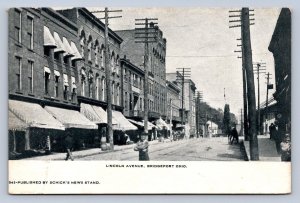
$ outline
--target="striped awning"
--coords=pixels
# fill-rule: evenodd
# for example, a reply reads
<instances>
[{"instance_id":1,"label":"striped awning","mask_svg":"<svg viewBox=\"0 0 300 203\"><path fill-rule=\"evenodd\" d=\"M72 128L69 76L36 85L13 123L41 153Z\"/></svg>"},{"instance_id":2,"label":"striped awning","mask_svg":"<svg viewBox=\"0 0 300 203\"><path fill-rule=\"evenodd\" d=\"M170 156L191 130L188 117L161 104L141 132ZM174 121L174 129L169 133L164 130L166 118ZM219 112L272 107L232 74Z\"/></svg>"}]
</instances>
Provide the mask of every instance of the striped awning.
<instances>
[{"instance_id":1,"label":"striped awning","mask_svg":"<svg viewBox=\"0 0 300 203\"><path fill-rule=\"evenodd\" d=\"M47 46L56 48L57 46L57 45L54 38L51 33L48 27L44 26L44 46Z\"/></svg>"},{"instance_id":2,"label":"striped awning","mask_svg":"<svg viewBox=\"0 0 300 203\"><path fill-rule=\"evenodd\" d=\"M137 130L138 128L128 121L122 113L118 111L114 111L113 109L112 113L112 117L117 121L117 125L112 127L116 130L128 131L126 130Z\"/></svg>"},{"instance_id":3,"label":"striped awning","mask_svg":"<svg viewBox=\"0 0 300 203\"><path fill-rule=\"evenodd\" d=\"M46 110L51 114L65 126L65 128L73 128L92 129L97 129L97 125L96 125L84 116L84 115L77 111L73 110L66 109L54 107L46 106L45 109Z\"/></svg>"},{"instance_id":4,"label":"striped awning","mask_svg":"<svg viewBox=\"0 0 300 203\"><path fill-rule=\"evenodd\" d=\"M169 125L161 118L159 118L159 119L155 121L156 127L159 129L163 129L164 127L168 130L170 130Z\"/></svg>"},{"instance_id":5,"label":"striped awning","mask_svg":"<svg viewBox=\"0 0 300 203\"><path fill-rule=\"evenodd\" d=\"M54 49L54 52L65 52L63 42L61 40L59 35L57 34L59 33L54 32L54 38L56 45L57 43L57 48Z\"/></svg>"},{"instance_id":6,"label":"striped awning","mask_svg":"<svg viewBox=\"0 0 300 203\"><path fill-rule=\"evenodd\" d=\"M91 121L95 123L96 124L103 124L101 123L107 124L107 113L104 109L99 106L96 106L84 103L81 103L80 106L80 112ZM113 118L112 120L112 124L115 125L117 125L117 121Z\"/></svg>"},{"instance_id":7,"label":"striped awning","mask_svg":"<svg viewBox=\"0 0 300 203\"><path fill-rule=\"evenodd\" d=\"M12 130L25 131L28 126L28 125L16 116L13 112L9 110L8 121L8 130Z\"/></svg>"},{"instance_id":8,"label":"striped awning","mask_svg":"<svg viewBox=\"0 0 300 203\"><path fill-rule=\"evenodd\" d=\"M141 128L144 128L144 121L137 121L130 119L127 120L129 121L135 125ZM156 126L154 125L150 122L148 122L148 130L152 130L153 126L154 127Z\"/></svg>"},{"instance_id":9,"label":"striped awning","mask_svg":"<svg viewBox=\"0 0 300 203\"><path fill-rule=\"evenodd\" d=\"M71 47L68 41L64 36L63 39L63 44L65 52L63 55L64 56L74 56L75 54L75 53Z\"/></svg>"},{"instance_id":10,"label":"striped awning","mask_svg":"<svg viewBox=\"0 0 300 203\"><path fill-rule=\"evenodd\" d=\"M24 122L30 127L43 128L52 129L63 130L65 129L62 123L57 120L50 114L38 104L20 101L14 100L9 100L9 110L15 114L17 118Z\"/></svg>"},{"instance_id":11,"label":"striped awning","mask_svg":"<svg viewBox=\"0 0 300 203\"><path fill-rule=\"evenodd\" d=\"M71 59L72 60L81 60L82 58L82 57L77 48L74 42L72 40L71 42L71 47L73 51L74 55Z\"/></svg>"}]
</instances>

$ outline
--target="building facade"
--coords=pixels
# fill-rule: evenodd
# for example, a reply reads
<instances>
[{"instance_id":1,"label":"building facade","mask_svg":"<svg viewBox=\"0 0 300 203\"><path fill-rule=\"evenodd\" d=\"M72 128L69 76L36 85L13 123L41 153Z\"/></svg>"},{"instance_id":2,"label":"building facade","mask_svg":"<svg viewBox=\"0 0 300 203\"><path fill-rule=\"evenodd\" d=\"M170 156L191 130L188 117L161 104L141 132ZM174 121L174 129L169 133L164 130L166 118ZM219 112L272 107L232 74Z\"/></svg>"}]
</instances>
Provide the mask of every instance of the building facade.
<instances>
[{"instance_id":1,"label":"building facade","mask_svg":"<svg viewBox=\"0 0 300 203\"><path fill-rule=\"evenodd\" d=\"M156 43L149 44L149 76L148 80L149 88L148 94L149 116L149 121L153 121L158 119L161 117L166 120L166 110L167 106L166 101L166 71L165 64L166 44L166 40L163 36L163 32L159 30L157 39L158 39ZM115 32L125 41L121 45L121 50L122 56L125 55L134 65L138 67L144 71L144 44L140 43L135 43L135 30L124 30Z\"/></svg>"},{"instance_id":2,"label":"building facade","mask_svg":"<svg viewBox=\"0 0 300 203\"><path fill-rule=\"evenodd\" d=\"M185 79L183 83L182 76L183 75L178 72L174 72L176 73L168 73L166 74L167 78L168 81L172 81L174 83L178 86L180 90L179 97L181 98L180 103L181 101L179 112L180 110L180 118L184 121L182 121L186 128L186 136L189 137L194 137L196 134L196 114L195 95L196 87L194 83L191 79Z\"/></svg>"},{"instance_id":3,"label":"building facade","mask_svg":"<svg viewBox=\"0 0 300 203\"><path fill-rule=\"evenodd\" d=\"M291 13L290 9L283 7L278 18L272 38L268 48L270 52L272 52L274 57L275 71L275 75L276 91L273 96L277 103L276 104L278 110L276 113L276 119L278 123L278 131L282 137L290 136L291 130Z\"/></svg>"},{"instance_id":4,"label":"building facade","mask_svg":"<svg viewBox=\"0 0 300 203\"><path fill-rule=\"evenodd\" d=\"M181 91L179 87L173 82L167 80L166 82L167 88L167 120L169 124L171 121L171 127L174 128L179 124L181 123L180 111L181 107L181 102L180 91Z\"/></svg>"}]
</instances>

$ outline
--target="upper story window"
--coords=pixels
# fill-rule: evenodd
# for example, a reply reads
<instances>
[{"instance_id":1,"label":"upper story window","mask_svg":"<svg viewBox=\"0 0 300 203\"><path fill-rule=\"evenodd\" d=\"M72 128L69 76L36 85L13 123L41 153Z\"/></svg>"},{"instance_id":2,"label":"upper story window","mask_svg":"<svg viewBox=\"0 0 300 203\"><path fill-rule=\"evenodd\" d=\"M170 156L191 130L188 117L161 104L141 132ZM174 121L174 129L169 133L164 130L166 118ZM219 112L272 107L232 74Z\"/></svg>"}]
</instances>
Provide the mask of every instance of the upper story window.
<instances>
[{"instance_id":1,"label":"upper story window","mask_svg":"<svg viewBox=\"0 0 300 203\"><path fill-rule=\"evenodd\" d=\"M33 93L33 76L34 62L29 60L28 63L28 82L29 92L32 93Z\"/></svg>"},{"instance_id":2,"label":"upper story window","mask_svg":"<svg viewBox=\"0 0 300 203\"><path fill-rule=\"evenodd\" d=\"M49 86L50 74L51 72L49 68L48 67L44 67L44 91L45 95L48 95L49 93Z\"/></svg>"},{"instance_id":3,"label":"upper story window","mask_svg":"<svg viewBox=\"0 0 300 203\"><path fill-rule=\"evenodd\" d=\"M22 40L21 38L22 34L21 36L22 32L22 18L21 11L16 9L15 9L15 19L14 17L15 21L15 38L16 42L20 43L21 45Z\"/></svg>"},{"instance_id":4,"label":"upper story window","mask_svg":"<svg viewBox=\"0 0 300 203\"><path fill-rule=\"evenodd\" d=\"M22 58L20 57L16 57L17 63L18 68L16 76L17 76L17 88L19 91L22 90Z\"/></svg>"},{"instance_id":5,"label":"upper story window","mask_svg":"<svg viewBox=\"0 0 300 203\"><path fill-rule=\"evenodd\" d=\"M27 23L28 23L27 27L28 43L29 46L28 46L32 51L34 44L33 38L34 30L34 22L33 17L29 16L27 16Z\"/></svg>"},{"instance_id":6,"label":"upper story window","mask_svg":"<svg viewBox=\"0 0 300 203\"><path fill-rule=\"evenodd\" d=\"M104 50L105 50L103 46L102 46L100 51L101 53L101 67L104 67Z\"/></svg>"},{"instance_id":7,"label":"upper story window","mask_svg":"<svg viewBox=\"0 0 300 203\"><path fill-rule=\"evenodd\" d=\"M85 96L85 90L86 78L86 74L84 70L82 68L81 75L81 96Z\"/></svg>"}]
</instances>

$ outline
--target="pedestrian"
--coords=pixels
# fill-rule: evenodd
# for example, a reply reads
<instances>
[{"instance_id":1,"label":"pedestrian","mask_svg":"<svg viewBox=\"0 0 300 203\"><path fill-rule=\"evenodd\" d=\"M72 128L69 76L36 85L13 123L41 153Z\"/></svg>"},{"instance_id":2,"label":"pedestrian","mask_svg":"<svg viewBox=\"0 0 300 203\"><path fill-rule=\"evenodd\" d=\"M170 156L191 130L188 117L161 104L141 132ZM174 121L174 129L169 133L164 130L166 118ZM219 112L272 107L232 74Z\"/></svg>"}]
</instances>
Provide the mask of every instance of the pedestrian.
<instances>
[{"instance_id":1,"label":"pedestrian","mask_svg":"<svg viewBox=\"0 0 300 203\"><path fill-rule=\"evenodd\" d=\"M149 161L148 149L149 145L147 139L148 136L147 133L142 133L141 135L141 139L139 140L134 148L134 151L139 151L139 161Z\"/></svg>"},{"instance_id":2,"label":"pedestrian","mask_svg":"<svg viewBox=\"0 0 300 203\"><path fill-rule=\"evenodd\" d=\"M73 162L74 160L74 159L72 155L73 145L73 139L69 133L67 133L67 135L64 141L65 141L64 145L65 143L66 154L67 152L65 160L67 160L65 161L69 160L69 157Z\"/></svg>"},{"instance_id":3,"label":"pedestrian","mask_svg":"<svg viewBox=\"0 0 300 203\"><path fill-rule=\"evenodd\" d=\"M236 128L234 127L233 127L230 133L231 135L230 145L231 144L233 144L234 140L235 140L238 145L239 140L238 142L238 133Z\"/></svg>"},{"instance_id":4,"label":"pedestrian","mask_svg":"<svg viewBox=\"0 0 300 203\"><path fill-rule=\"evenodd\" d=\"M276 146L276 148L278 155L281 155L281 148L282 136L278 129L276 128L278 128L278 124L276 122L275 125L273 134L273 138L275 142Z\"/></svg>"},{"instance_id":5,"label":"pedestrian","mask_svg":"<svg viewBox=\"0 0 300 203\"><path fill-rule=\"evenodd\" d=\"M270 127L269 125L270 139L273 139L274 137L274 132L276 131L276 127L275 127L274 123L271 123Z\"/></svg>"}]
</instances>

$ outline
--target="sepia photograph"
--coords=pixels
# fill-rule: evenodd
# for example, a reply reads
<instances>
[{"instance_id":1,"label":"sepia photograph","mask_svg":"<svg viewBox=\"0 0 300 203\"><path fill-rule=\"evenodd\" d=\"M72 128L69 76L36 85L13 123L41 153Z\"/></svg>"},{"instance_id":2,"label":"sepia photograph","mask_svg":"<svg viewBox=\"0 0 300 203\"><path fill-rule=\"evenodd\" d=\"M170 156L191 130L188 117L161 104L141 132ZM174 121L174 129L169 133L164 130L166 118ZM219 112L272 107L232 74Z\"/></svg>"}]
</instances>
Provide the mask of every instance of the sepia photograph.
<instances>
[{"instance_id":1,"label":"sepia photograph","mask_svg":"<svg viewBox=\"0 0 300 203\"><path fill-rule=\"evenodd\" d=\"M119 173L130 173L125 179L147 173L147 179L159 179L158 173L184 173L198 174L197 164L219 165L203 169L212 173L216 168L223 167L230 172L232 164L242 164L241 169L269 171L274 163L282 175L269 181L269 176L264 176L265 184L281 181L285 184L263 189L247 190L237 186L231 190L218 188L210 193L291 193L291 8L259 8L151 7L147 8L125 7L43 7L39 8L19 7L8 9L8 129L9 191L13 194L57 194L65 191L50 190L52 186L101 185L105 178L83 180L73 174L71 179L61 179L62 173L57 173L60 168L73 168L93 171L100 168L106 171L104 176L120 180ZM78 188L66 190L65 193L121 194L126 193L150 194L183 193L209 193L207 188L190 190L172 188L144 190L133 183L137 187L127 188L126 183L114 192L110 189L98 191L93 189L80 192ZM28 189L31 184L35 188L43 184L50 189ZM61 177L51 183L50 174ZM266 164L265 170L258 164ZM20 169L28 169L23 175ZM118 175L111 174L118 169ZM26 180L26 176L35 178Z\"/></svg>"}]
</instances>

